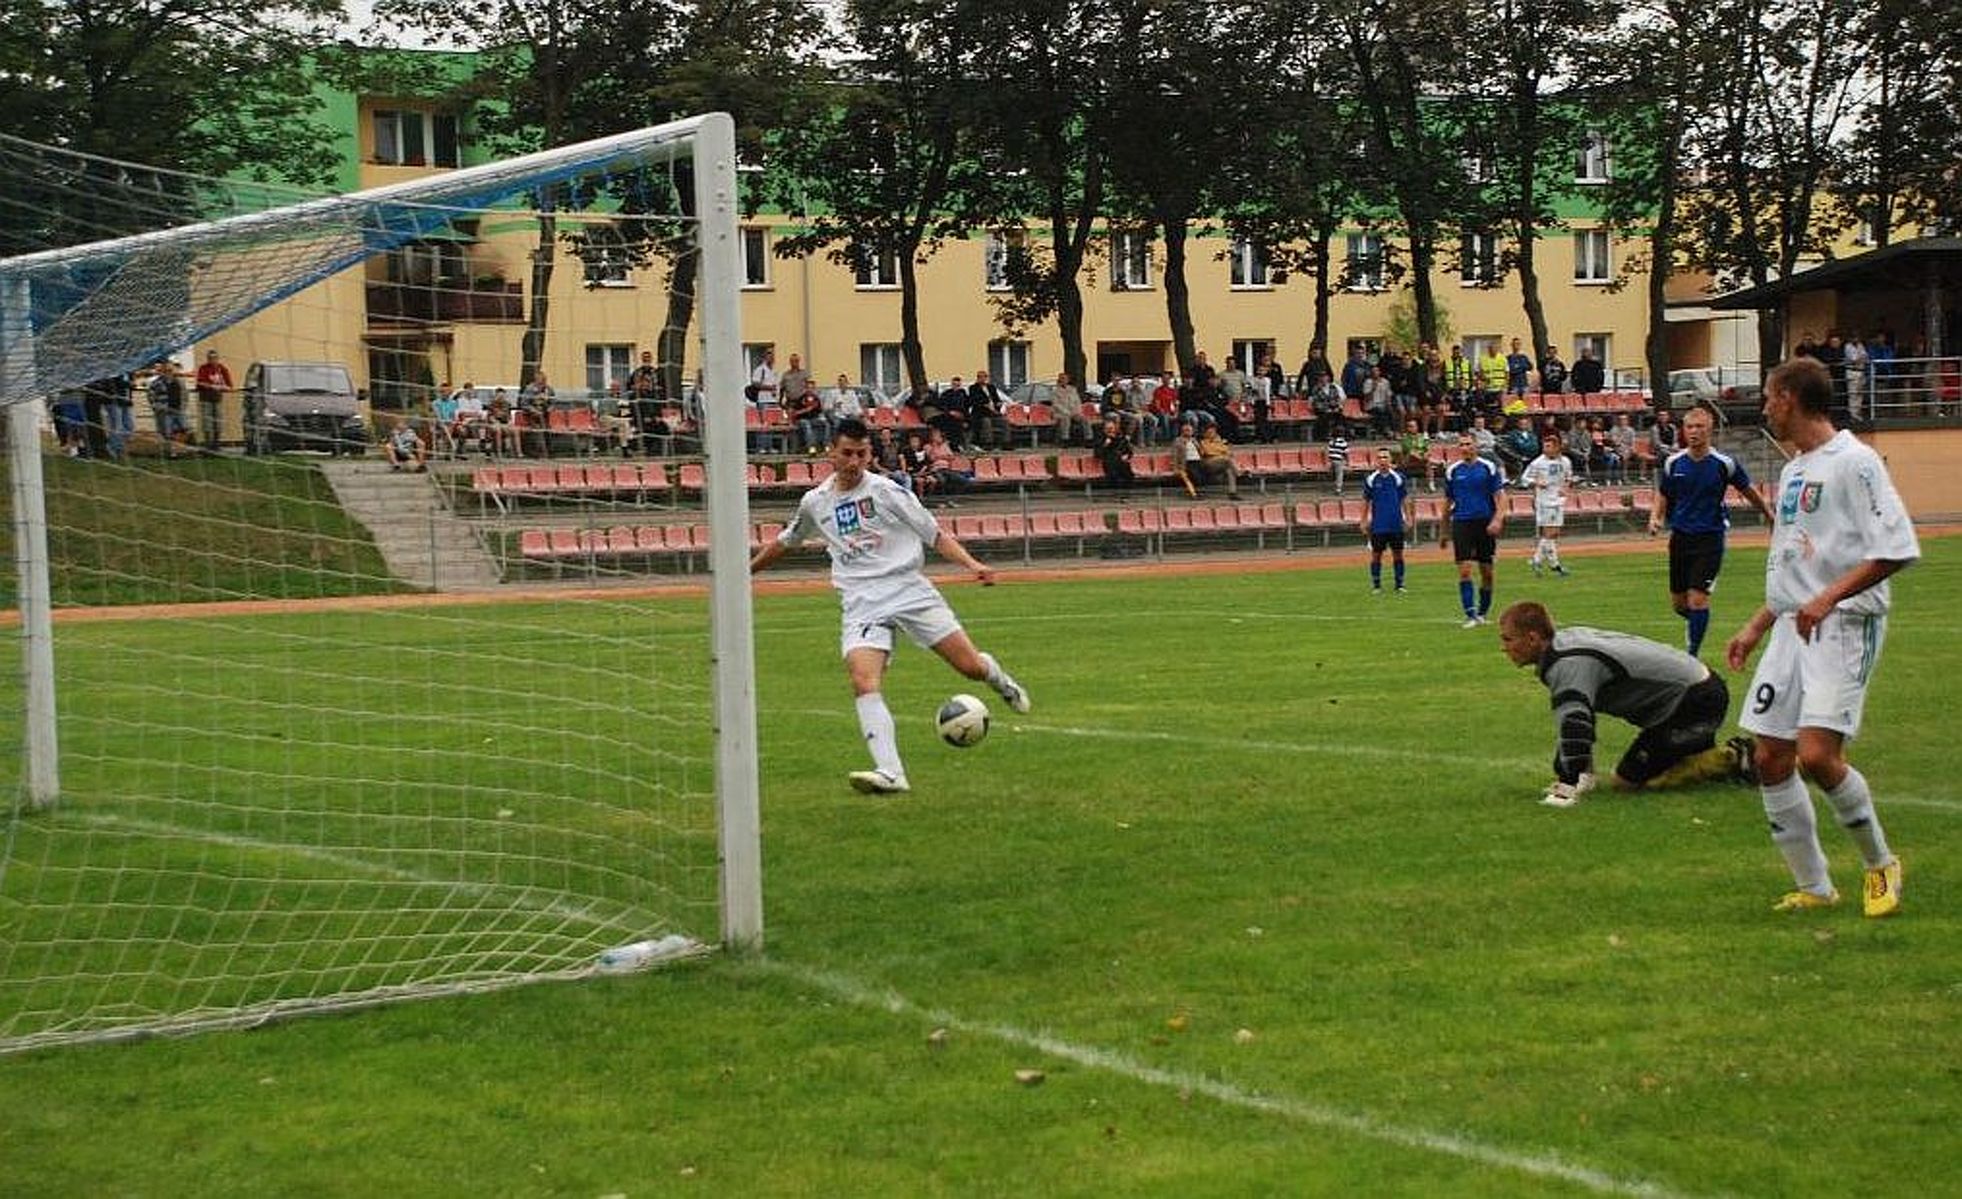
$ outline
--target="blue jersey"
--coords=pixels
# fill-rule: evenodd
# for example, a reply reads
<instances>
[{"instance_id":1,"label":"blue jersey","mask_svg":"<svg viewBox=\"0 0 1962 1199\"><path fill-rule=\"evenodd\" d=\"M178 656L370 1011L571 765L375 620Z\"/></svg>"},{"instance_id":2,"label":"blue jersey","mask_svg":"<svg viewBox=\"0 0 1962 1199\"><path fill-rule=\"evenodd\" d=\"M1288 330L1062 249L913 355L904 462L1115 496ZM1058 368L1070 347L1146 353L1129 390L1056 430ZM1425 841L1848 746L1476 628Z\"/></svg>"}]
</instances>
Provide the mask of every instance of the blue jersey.
<instances>
[{"instance_id":1,"label":"blue jersey","mask_svg":"<svg viewBox=\"0 0 1962 1199\"><path fill-rule=\"evenodd\" d=\"M1378 534L1396 534L1405 532L1403 508L1409 493L1408 483L1404 475L1394 469L1378 469L1371 472L1363 482L1363 491L1369 510L1369 531Z\"/></svg>"},{"instance_id":2,"label":"blue jersey","mask_svg":"<svg viewBox=\"0 0 1962 1199\"><path fill-rule=\"evenodd\" d=\"M1449 463L1444 472L1444 489L1454 521L1489 521L1497 512L1497 498L1505 486L1505 476L1499 467L1489 459L1475 458L1469 461L1459 458Z\"/></svg>"},{"instance_id":3,"label":"blue jersey","mask_svg":"<svg viewBox=\"0 0 1962 1199\"><path fill-rule=\"evenodd\" d=\"M1730 487L1751 487L1751 480L1742 463L1728 455L1713 449L1699 462L1686 450L1680 450L1666 458L1658 479L1658 487L1667 502L1668 524L1673 531L1692 534L1722 533L1730 527L1724 500Z\"/></svg>"}]
</instances>

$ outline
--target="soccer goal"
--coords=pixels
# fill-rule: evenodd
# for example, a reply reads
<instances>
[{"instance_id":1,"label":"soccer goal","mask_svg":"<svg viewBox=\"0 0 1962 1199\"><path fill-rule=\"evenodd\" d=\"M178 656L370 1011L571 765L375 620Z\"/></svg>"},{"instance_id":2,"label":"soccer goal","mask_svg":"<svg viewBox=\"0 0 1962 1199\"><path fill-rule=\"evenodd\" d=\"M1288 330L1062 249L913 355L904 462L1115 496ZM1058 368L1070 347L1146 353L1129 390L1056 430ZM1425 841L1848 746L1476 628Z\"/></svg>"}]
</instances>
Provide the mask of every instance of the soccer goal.
<instances>
[{"instance_id":1,"label":"soccer goal","mask_svg":"<svg viewBox=\"0 0 1962 1199\"><path fill-rule=\"evenodd\" d=\"M6 410L5 495L19 669L0 673L0 738L21 749L0 837L0 1050L258 1023L284 1014L561 979L762 941L745 444L741 400L739 193L732 121L715 114L541 153L384 182L346 195L300 196L263 185L177 176L1 138L0 399Z\"/></svg>"}]
</instances>

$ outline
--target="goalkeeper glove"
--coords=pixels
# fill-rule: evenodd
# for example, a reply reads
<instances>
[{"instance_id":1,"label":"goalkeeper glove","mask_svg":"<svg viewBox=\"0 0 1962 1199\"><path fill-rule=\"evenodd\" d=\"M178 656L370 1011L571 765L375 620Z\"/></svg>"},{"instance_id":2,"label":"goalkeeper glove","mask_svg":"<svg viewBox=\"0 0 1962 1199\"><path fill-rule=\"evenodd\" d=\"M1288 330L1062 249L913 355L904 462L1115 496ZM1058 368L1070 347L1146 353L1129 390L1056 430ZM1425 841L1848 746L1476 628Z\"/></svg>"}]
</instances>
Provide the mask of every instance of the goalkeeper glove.
<instances>
[{"instance_id":1,"label":"goalkeeper glove","mask_svg":"<svg viewBox=\"0 0 1962 1199\"><path fill-rule=\"evenodd\" d=\"M1573 784L1555 780L1550 786L1540 801L1543 805L1564 808L1575 806L1582 795L1593 789L1595 781L1592 773L1581 773Z\"/></svg>"}]
</instances>

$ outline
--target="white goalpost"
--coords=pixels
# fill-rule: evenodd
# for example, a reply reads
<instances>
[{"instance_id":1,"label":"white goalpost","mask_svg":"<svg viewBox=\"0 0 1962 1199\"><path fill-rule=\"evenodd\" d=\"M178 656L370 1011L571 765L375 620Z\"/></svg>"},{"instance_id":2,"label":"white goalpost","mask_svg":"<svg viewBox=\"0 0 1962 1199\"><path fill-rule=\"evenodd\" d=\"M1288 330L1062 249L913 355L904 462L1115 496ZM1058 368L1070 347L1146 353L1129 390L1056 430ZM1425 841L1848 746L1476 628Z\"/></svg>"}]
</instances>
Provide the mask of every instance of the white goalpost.
<instances>
[{"instance_id":1,"label":"white goalpost","mask_svg":"<svg viewBox=\"0 0 1962 1199\"><path fill-rule=\"evenodd\" d=\"M132 207L162 193L193 218L159 230L0 258L0 395L4 424L17 670L0 673L0 738L21 748L0 836L0 1054L66 1043L254 1024L283 1015L607 972L762 941L760 839L742 393L740 200L732 120L715 114L354 193L267 204L268 189L178 176L152 188L141 169L3 139L0 170L37 188L0 186L0 222L33 228L23 197L93 212L91 190L126 188ZM263 452L255 427L343 420L337 453ZM489 391L542 383L549 365L557 388L530 387L538 424L478 412L471 381ZM284 369L350 381L347 416L328 394L276 395ZM662 379L658 403L628 403L620 379L645 353ZM170 427L172 359L180 358L190 437ZM645 527L689 528L682 554L635 540ZM227 365L232 385L195 390L191 358Z\"/></svg>"}]
</instances>

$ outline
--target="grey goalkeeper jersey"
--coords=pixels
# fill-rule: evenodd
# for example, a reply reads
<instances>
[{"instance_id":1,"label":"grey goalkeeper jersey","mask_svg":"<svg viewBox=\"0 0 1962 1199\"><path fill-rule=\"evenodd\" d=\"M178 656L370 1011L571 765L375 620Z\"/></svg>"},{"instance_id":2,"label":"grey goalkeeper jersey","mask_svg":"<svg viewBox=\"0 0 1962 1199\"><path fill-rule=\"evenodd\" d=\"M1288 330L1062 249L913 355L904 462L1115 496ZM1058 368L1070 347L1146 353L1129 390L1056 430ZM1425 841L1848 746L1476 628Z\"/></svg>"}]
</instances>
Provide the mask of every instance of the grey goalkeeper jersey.
<instances>
[{"instance_id":1,"label":"grey goalkeeper jersey","mask_svg":"<svg viewBox=\"0 0 1962 1199\"><path fill-rule=\"evenodd\" d=\"M1538 674L1549 690L1559 745L1555 767L1564 775L1591 770L1595 713L1607 713L1646 730L1664 721L1677 709L1687 691L1711 675L1701 662L1681 650L1635 635L1577 626L1558 629L1539 663Z\"/></svg>"}]
</instances>

